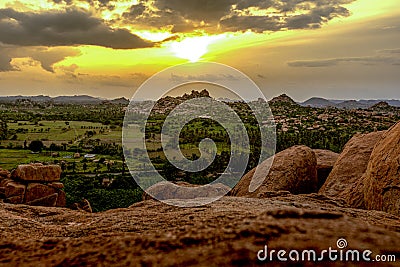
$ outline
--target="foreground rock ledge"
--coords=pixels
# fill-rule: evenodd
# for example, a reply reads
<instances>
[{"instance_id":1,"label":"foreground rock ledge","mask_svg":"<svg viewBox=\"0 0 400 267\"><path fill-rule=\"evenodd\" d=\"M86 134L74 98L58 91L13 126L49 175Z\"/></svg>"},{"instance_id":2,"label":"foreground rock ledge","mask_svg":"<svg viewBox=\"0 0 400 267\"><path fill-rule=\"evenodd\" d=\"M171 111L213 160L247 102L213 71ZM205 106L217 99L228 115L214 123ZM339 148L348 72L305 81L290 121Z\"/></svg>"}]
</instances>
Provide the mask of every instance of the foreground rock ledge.
<instances>
[{"instance_id":1,"label":"foreground rock ledge","mask_svg":"<svg viewBox=\"0 0 400 267\"><path fill-rule=\"evenodd\" d=\"M270 249L314 249L319 251L331 247L336 249L337 238L346 238L349 249L371 250L375 254L394 254L400 260L400 217L383 212L350 209L331 199L318 194L302 195L295 195L277 192L274 197L263 199L227 197L204 207L188 208L177 208L152 200L141 202L127 208L92 214L60 208L35 207L0 203L0 266L92 266L96 265L141 266L249 266L260 264L257 260L257 252L267 244ZM321 262L323 266L344 265L339 262ZM274 266L284 266L285 263L274 262ZM358 261L347 265L359 266ZM312 265L307 262L303 262L299 265ZM384 266L392 266L389 262Z\"/></svg>"}]
</instances>

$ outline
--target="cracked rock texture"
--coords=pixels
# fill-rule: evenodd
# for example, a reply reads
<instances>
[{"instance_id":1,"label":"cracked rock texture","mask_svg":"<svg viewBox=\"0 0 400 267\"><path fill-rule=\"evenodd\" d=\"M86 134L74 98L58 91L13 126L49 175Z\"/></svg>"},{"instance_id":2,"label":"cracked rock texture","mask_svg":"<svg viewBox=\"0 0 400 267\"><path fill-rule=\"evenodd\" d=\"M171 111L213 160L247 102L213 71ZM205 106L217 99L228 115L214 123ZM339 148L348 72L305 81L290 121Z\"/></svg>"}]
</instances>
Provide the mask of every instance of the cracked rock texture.
<instances>
[{"instance_id":1,"label":"cracked rock texture","mask_svg":"<svg viewBox=\"0 0 400 267\"><path fill-rule=\"evenodd\" d=\"M400 258L400 217L383 212L361 210L348 208L342 203L322 195L315 194L303 195L292 195L286 192L264 199L233 197L225 197L218 201L202 207L184 208L169 206L153 200L144 201L125 209L119 209L93 214L60 208L36 207L22 205L0 204L0 266L134 266L254 266L262 263L257 260L257 252L267 245L271 249L314 249L318 251L331 247L336 248L337 238L346 238L349 249L371 250L374 254L392 254ZM326 266L343 265L339 262L324 261L320 263ZM349 262L345 265L360 266L360 262ZM313 264L306 262L295 263L301 266L308 266ZM274 262L274 266L285 266L288 263ZM393 262L384 266L396 266Z\"/></svg>"}]
</instances>

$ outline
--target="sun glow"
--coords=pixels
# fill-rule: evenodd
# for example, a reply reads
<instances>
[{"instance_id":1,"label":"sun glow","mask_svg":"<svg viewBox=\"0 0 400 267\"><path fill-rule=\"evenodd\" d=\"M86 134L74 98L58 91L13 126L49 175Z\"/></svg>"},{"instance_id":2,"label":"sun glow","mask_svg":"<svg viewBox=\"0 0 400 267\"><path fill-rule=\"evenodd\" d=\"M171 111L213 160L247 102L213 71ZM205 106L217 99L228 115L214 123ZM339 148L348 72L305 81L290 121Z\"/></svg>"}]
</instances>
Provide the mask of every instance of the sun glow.
<instances>
[{"instance_id":1,"label":"sun glow","mask_svg":"<svg viewBox=\"0 0 400 267\"><path fill-rule=\"evenodd\" d=\"M218 40L223 38L224 34L220 35L208 36L188 37L180 41L176 41L169 44L170 49L177 57L189 60L191 62L196 62L202 59L202 56L208 52L208 46Z\"/></svg>"}]
</instances>

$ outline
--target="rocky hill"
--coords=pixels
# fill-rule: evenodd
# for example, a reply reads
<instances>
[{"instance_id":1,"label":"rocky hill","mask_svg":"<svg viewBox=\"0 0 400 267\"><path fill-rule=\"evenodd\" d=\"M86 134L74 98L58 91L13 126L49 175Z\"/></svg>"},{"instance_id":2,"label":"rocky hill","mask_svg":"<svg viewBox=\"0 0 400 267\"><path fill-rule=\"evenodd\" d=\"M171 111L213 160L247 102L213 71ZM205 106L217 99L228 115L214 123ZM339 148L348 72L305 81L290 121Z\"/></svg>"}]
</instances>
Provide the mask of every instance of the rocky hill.
<instances>
[{"instance_id":1,"label":"rocky hill","mask_svg":"<svg viewBox=\"0 0 400 267\"><path fill-rule=\"evenodd\" d=\"M297 105L297 103L291 98L288 95L284 94L283 94L281 95L273 98L269 101L267 102L270 104L276 104L280 103L292 105Z\"/></svg>"},{"instance_id":2,"label":"rocky hill","mask_svg":"<svg viewBox=\"0 0 400 267\"><path fill-rule=\"evenodd\" d=\"M334 107L335 105L336 104L326 99L317 97L313 97L302 103L300 104L303 106L307 106L320 108L329 107Z\"/></svg>"}]
</instances>

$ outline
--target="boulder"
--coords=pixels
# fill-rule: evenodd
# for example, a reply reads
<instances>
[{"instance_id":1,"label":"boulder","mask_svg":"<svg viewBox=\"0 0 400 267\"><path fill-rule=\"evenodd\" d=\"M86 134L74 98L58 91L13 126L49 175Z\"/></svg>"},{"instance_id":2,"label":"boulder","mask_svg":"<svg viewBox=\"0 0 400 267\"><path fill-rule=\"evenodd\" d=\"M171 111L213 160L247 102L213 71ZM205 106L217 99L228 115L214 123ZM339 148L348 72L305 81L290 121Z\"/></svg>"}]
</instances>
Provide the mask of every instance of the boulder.
<instances>
[{"instance_id":1,"label":"boulder","mask_svg":"<svg viewBox=\"0 0 400 267\"><path fill-rule=\"evenodd\" d=\"M48 184L48 186L56 189L63 189L64 187L63 183L59 182L55 182Z\"/></svg>"},{"instance_id":2,"label":"boulder","mask_svg":"<svg viewBox=\"0 0 400 267\"><path fill-rule=\"evenodd\" d=\"M60 166L56 165L49 165L45 166L37 164L31 164L29 165L20 165L13 171L11 175L13 179L31 182L35 181L36 182L56 182L60 180L60 176L62 171Z\"/></svg>"},{"instance_id":3,"label":"boulder","mask_svg":"<svg viewBox=\"0 0 400 267\"><path fill-rule=\"evenodd\" d=\"M29 203L37 199L42 199L40 198L46 197L55 193L57 193L57 191L56 189L43 184L37 183L29 183L26 190L25 201L27 203Z\"/></svg>"},{"instance_id":4,"label":"boulder","mask_svg":"<svg viewBox=\"0 0 400 267\"><path fill-rule=\"evenodd\" d=\"M177 182L176 184L169 182L164 181L156 184L148 188L143 195L143 200L153 199L153 197L159 200L178 199L195 199L200 197L209 198L213 198L222 196L226 194L230 191L229 187L223 184L219 183L208 185L203 186L190 184L185 182Z\"/></svg>"},{"instance_id":5,"label":"boulder","mask_svg":"<svg viewBox=\"0 0 400 267\"><path fill-rule=\"evenodd\" d=\"M92 210L90 202L86 199L83 199L82 201L78 203L74 203L71 208L76 210L83 211L90 213L92 213Z\"/></svg>"},{"instance_id":6,"label":"boulder","mask_svg":"<svg viewBox=\"0 0 400 267\"><path fill-rule=\"evenodd\" d=\"M59 194L55 193L44 197L35 199L29 202L26 202L27 205L36 206L54 207L56 206L58 195Z\"/></svg>"},{"instance_id":7,"label":"boulder","mask_svg":"<svg viewBox=\"0 0 400 267\"><path fill-rule=\"evenodd\" d=\"M229 195L247 197L261 197L271 191L288 191L294 194L311 193L318 191L318 187L317 172L316 168L317 164L317 160L314 152L309 147L303 146L295 146L278 153L273 157L266 160L257 167L253 169L245 175L241 179L231 192ZM268 171L268 166L271 166L269 172ZM260 169L256 173L256 168Z\"/></svg>"},{"instance_id":8,"label":"boulder","mask_svg":"<svg viewBox=\"0 0 400 267\"><path fill-rule=\"evenodd\" d=\"M313 149L314 152L316 156L317 162L317 170L318 184L318 188L322 187L333 168L333 167L339 156L339 154L329 150L317 149Z\"/></svg>"},{"instance_id":9,"label":"boulder","mask_svg":"<svg viewBox=\"0 0 400 267\"><path fill-rule=\"evenodd\" d=\"M24 199L24 196L23 195L20 195L11 197L5 199L4 202L12 204L22 204Z\"/></svg>"},{"instance_id":10,"label":"boulder","mask_svg":"<svg viewBox=\"0 0 400 267\"><path fill-rule=\"evenodd\" d=\"M326 181L320 189L319 193L330 197L343 198L348 203L352 205L356 208L364 208L363 193L363 176L367 168L368 162L375 144L380 140L384 132L374 132L367 134L360 134L353 136L345 146L342 152L333 167Z\"/></svg>"},{"instance_id":11,"label":"boulder","mask_svg":"<svg viewBox=\"0 0 400 267\"><path fill-rule=\"evenodd\" d=\"M55 206L58 207L66 207L66 195L64 191L60 190L59 189L58 194L57 201Z\"/></svg>"},{"instance_id":12,"label":"boulder","mask_svg":"<svg viewBox=\"0 0 400 267\"><path fill-rule=\"evenodd\" d=\"M5 198L13 197L14 196L24 196L26 188L26 186L20 183L12 181L9 181L5 186L5 194L4 192Z\"/></svg>"},{"instance_id":13,"label":"boulder","mask_svg":"<svg viewBox=\"0 0 400 267\"><path fill-rule=\"evenodd\" d=\"M387 131L376 145L372 152L365 176L364 185L364 198L366 206L369 209L384 211L395 215L400 216L400 122L399 122Z\"/></svg>"},{"instance_id":14,"label":"boulder","mask_svg":"<svg viewBox=\"0 0 400 267\"><path fill-rule=\"evenodd\" d=\"M0 169L0 180L3 179L10 178L10 172L7 170Z\"/></svg>"}]
</instances>

